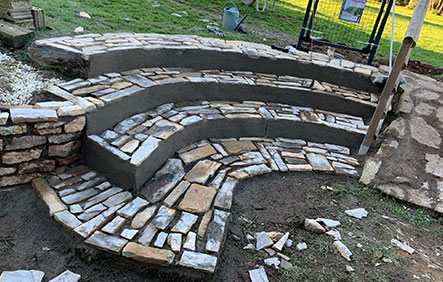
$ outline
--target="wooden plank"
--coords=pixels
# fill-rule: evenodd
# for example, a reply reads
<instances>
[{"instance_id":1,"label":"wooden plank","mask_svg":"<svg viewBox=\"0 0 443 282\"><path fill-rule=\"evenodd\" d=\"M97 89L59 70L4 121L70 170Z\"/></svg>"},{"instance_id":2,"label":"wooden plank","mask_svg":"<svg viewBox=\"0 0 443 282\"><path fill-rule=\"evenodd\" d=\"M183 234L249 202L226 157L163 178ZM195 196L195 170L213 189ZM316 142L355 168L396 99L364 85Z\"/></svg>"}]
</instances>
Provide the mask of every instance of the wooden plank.
<instances>
[{"instance_id":1,"label":"wooden plank","mask_svg":"<svg viewBox=\"0 0 443 282\"><path fill-rule=\"evenodd\" d=\"M8 46L15 48L19 48L23 47L26 43L26 41L34 36L34 32L25 28L12 24L8 23L4 21L0 20L0 39L2 43Z\"/></svg>"}]
</instances>

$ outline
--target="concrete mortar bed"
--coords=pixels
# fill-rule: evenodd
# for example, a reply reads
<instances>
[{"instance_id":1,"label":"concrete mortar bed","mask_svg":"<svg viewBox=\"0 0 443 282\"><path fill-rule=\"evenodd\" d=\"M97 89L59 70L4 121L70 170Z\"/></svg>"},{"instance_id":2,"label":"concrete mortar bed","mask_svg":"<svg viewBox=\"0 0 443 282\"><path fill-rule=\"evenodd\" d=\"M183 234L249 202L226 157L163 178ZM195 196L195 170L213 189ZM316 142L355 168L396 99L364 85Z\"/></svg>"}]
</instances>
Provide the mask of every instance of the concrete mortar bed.
<instances>
[{"instance_id":1,"label":"concrete mortar bed","mask_svg":"<svg viewBox=\"0 0 443 282\"><path fill-rule=\"evenodd\" d=\"M261 73L273 73L279 75L291 75L323 81L375 93L380 90L371 82L373 78L382 75L377 68L344 60L330 58L324 54L299 52L295 54L285 54L266 45L239 41L229 41L218 39L187 35L142 34L133 33L114 33L110 34L89 34L46 39L36 41L29 49L28 55L36 62L59 68L72 75L83 77L93 77L105 73L120 72L138 68L157 67L184 67L196 69L231 69Z\"/></svg>"},{"instance_id":2,"label":"concrete mortar bed","mask_svg":"<svg viewBox=\"0 0 443 282\"><path fill-rule=\"evenodd\" d=\"M299 139L273 138L236 138L203 140L183 148L159 170L138 195L114 186L101 175L79 164L62 173L33 180L33 185L39 195L49 208L49 214L66 227L85 239L85 243L93 247L128 258L151 264L178 267L206 273L214 273L227 229L234 190L240 180L272 172L307 171L341 174L358 177L359 161L350 155L350 149L342 146L309 142Z\"/></svg>"},{"instance_id":3,"label":"concrete mortar bed","mask_svg":"<svg viewBox=\"0 0 443 282\"><path fill-rule=\"evenodd\" d=\"M242 103L197 101L179 104L165 104L149 111L137 114L121 121L113 127L95 135L88 135L84 143L84 155L86 163L91 167L101 171L117 184L125 188L138 190L175 151L186 145L205 138L220 138L250 136L299 138L308 139L317 142L328 142L333 139L336 144L352 147L361 142L366 132L367 127L361 118L343 114L338 114L310 108L293 106L282 104L247 101Z\"/></svg>"}]
</instances>

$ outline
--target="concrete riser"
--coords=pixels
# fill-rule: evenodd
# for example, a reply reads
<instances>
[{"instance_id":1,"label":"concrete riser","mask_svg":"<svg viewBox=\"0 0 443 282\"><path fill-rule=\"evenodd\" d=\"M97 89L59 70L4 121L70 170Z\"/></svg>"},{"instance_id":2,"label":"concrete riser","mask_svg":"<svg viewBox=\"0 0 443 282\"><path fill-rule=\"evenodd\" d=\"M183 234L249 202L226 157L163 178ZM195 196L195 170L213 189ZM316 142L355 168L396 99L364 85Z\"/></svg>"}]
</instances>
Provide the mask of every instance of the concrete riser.
<instances>
[{"instance_id":1,"label":"concrete riser","mask_svg":"<svg viewBox=\"0 0 443 282\"><path fill-rule=\"evenodd\" d=\"M147 88L140 93L134 96L126 97L120 101L109 104L105 107L93 112L87 114L87 135L96 134L112 127L123 119L138 113L144 112L166 103L177 102L175 103L194 101L228 101L241 102L247 100L256 101L281 103L330 111L338 113L343 113L368 118L372 116L374 109L372 106L345 99L341 96L332 94L322 93L313 93L309 91L261 86L239 85L234 85L215 83L207 83L203 84L195 83L177 83L175 84L163 85Z\"/></svg>"},{"instance_id":2,"label":"concrete riser","mask_svg":"<svg viewBox=\"0 0 443 282\"><path fill-rule=\"evenodd\" d=\"M304 139L309 141L323 143L332 143L349 147L354 150L361 142L364 136L362 135L328 127L324 125L311 123L282 120L244 119L220 119L199 122L188 126L183 130L173 135L165 141L161 142L158 148L138 167L133 166L127 161L123 161L111 153L87 140L84 140L83 152L85 160L89 167L100 171L116 184L126 189L136 192L145 184L164 163L167 159L174 155L177 150L187 145L201 140L210 138L251 137L265 137L274 138L279 137Z\"/></svg>"},{"instance_id":3,"label":"concrete riser","mask_svg":"<svg viewBox=\"0 0 443 282\"><path fill-rule=\"evenodd\" d=\"M330 67L321 66L310 63L287 59L259 58L233 52L225 52L209 50L157 49L143 49L139 48L107 51L103 53L92 54L87 56L49 47L31 46L30 55L32 59L41 64L48 65L62 69L72 75L81 76L85 78L92 77L105 73L126 71L138 68L161 67L178 67L193 68L197 70L210 69L218 69L244 71L250 71L258 73L270 73L280 75L291 75L306 78L310 78L347 87L352 89L375 93L379 93L380 89L371 82L370 78L357 73Z\"/></svg>"}]
</instances>

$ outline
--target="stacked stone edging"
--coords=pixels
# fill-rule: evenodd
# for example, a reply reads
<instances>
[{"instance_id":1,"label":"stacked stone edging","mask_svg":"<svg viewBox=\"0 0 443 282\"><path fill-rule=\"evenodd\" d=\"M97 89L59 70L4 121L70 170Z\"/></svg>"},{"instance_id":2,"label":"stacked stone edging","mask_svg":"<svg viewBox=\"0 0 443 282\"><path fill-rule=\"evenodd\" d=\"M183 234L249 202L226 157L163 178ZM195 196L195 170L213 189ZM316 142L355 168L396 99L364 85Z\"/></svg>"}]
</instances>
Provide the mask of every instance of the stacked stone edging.
<instances>
[{"instance_id":1,"label":"stacked stone edging","mask_svg":"<svg viewBox=\"0 0 443 282\"><path fill-rule=\"evenodd\" d=\"M93 77L105 73L126 71L138 68L155 67L188 67L196 69L230 69L287 75L292 75L320 80L370 92L378 93L379 89L372 82L375 77L382 75L376 67L355 63L345 60L332 58L320 53L308 53L299 51L295 54L288 54L273 49L266 45L248 42L226 40L187 35L141 34L133 33L109 33L105 34L89 34L37 40L34 45L29 48L29 56L35 61L40 64L59 68L69 74L84 77Z\"/></svg>"},{"instance_id":2,"label":"stacked stone edging","mask_svg":"<svg viewBox=\"0 0 443 282\"><path fill-rule=\"evenodd\" d=\"M83 115L73 115L59 111L53 106L59 103L66 104L65 102L48 102L39 104L34 107L12 107L1 112L0 127L0 149L1 155L0 178L0 187L27 183L44 173L56 171L57 167L63 167L71 164L77 161L80 157L78 153L80 149L81 143L80 139L81 133L86 123L86 117Z\"/></svg>"},{"instance_id":3,"label":"stacked stone edging","mask_svg":"<svg viewBox=\"0 0 443 282\"><path fill-rule=\"evenodd\" d=\"M52 101L42 102L35 105L15 106L2 107L0 115L0 153L1 157L0 174L0 187L10 186L28 183L33 179L49 172L56 172L58 168L62 168L72 164L80 159L81 136L86 124L86 113L95 110L98 105L86 98L70 96L63 97L65 101Z\"/></svg>"}]
</instances>

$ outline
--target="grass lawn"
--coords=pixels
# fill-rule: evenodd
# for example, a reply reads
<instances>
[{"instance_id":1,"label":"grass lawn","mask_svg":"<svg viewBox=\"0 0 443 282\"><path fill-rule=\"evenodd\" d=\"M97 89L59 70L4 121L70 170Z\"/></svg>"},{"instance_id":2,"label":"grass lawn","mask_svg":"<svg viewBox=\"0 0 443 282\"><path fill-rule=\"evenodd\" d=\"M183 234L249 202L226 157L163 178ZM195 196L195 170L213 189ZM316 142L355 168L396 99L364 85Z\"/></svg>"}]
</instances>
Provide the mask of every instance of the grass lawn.
<instances>
[{"instance_id":1,"label":"grass lawn","mask_svg":"<svg viewBox=\"0 0 443 282\"><path fill-rule=\"evenodd\" d=\"M207 22L201 21L205 19L221 24L221 8L225 1L221 0L133 0L129 1L103 0L98 1L88 0L67 1L63 0L33 0L32 4L45 10L47 17L47 23L53 30L36 32L38 38L72 33L76 27L83 26L86 32L115 32L119 31L148 32L175 34L193 34L210 37L215 35L206 31ZM299 35L307 0L287 0L278 2L275 12L268 11L264 13L255 12L255 7L248 7L241 4L241 0L235 0L242 14L249 12L250 14L246 21L247 25L255 31L244 34L236 32L226 32L226 39L234 39L265 43L266 44L276 43L281 45L294 44ZM428 13L419 41L412 55L412 59L443 67L443 17ZM394 55L397 52L413 11L403 7L397 7L396 12L395 46ZM377 52L377 58L387 59L389 54L390 20L389 19ZM76 16L80 11L84 11L92 15L92 20L83 19ZM338 19L334 15L333 20L329 22L331 27L337 26ZM376 13L369 3L365 13ZM346 24L350 33L354 24ZM337 1L341 2L341 0L325 0L321 3ZM182 14L182 18L174 16L170 13ZM344 42L348 42L352 39L344 37ZM364 32L371 32L369 25Z\"/></svg>"}]
</instances>

